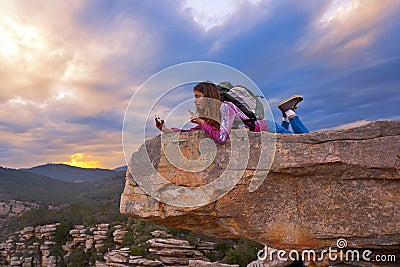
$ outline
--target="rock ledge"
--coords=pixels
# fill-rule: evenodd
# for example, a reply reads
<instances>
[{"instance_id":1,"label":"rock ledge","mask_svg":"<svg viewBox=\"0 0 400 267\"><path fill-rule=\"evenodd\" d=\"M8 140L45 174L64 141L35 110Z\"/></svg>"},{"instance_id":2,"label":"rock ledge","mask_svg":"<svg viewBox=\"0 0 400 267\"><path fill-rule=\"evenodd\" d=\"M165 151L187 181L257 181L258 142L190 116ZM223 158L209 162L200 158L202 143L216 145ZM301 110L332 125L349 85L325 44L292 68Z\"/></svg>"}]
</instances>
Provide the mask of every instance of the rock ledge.
<instances>
[{"instance_id":1,"label":"rock ledge","mask_svg":"<svg viewBox=\"0 0 400 267\"><path fill-rule=\"evenodd\" d=\"M164 204L147 195L136 183L128 171L120 208L121 213L160 224L192 230L199 233L228 238L247 237L261 243L284 249L302 249L335 247L338 238L346 238L348 248L400 249L400 121L376 121L357 128L319 132L298 135L268 134L271 138L276 138L276 151L270 172L258 189L250 193L248 187L258 161L257 149L260 141L260 133L249 133L252 152L245 173L237 185L228 193L216 201L198 208L183 208ZM146 149L155 167L178 185L196 186L207 183L219 173L215 169L198 173L182 174L164 158L160 145L160 136L147 141L141 149ZM189 144L197 144L206 136L198 131L190 133L181 133L180 139L187 140ZM190 145L182 147L183 154L196 157L198 149ZM227 150L220 146L217 156L224 156ZM131 156L134 160L136 152ZM225 146L229 147L229 141Z\"/></svg>"}]
</instances>

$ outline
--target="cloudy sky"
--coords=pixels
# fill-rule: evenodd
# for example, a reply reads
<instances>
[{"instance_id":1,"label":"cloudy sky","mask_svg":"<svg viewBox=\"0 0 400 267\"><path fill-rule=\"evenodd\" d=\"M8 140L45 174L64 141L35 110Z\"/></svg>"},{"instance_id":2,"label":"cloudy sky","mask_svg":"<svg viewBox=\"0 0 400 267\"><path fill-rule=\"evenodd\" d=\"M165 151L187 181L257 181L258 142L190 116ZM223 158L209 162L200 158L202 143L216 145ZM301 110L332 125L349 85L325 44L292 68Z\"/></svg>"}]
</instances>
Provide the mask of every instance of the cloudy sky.
<instances>
[{"instance_id":1,"label":"cloudy sky","mask_svg":"<svg viewBox=\"0 0 400 267\"><path fill-rule=\"evenodd\" d=\"M299 106L298 113L311 131L362 124L367 121L386 119L400 119L400 74L400 0L314 1L233 0L119 1L103 0L75 1L15 1L1 0L0 8L0 165L15 168L28 167L51 162L65 162L79 166L114 168L125 164L122 150L121 133L125 111L132 96L149 77L170 66L190 61L212 61L228 65L246 74L261 90L268 100L276 120L281 120L276 105L282 98L301 93L305 99ZM136 146L144 140L138 139Z\"/></svg>"}]
</instances>

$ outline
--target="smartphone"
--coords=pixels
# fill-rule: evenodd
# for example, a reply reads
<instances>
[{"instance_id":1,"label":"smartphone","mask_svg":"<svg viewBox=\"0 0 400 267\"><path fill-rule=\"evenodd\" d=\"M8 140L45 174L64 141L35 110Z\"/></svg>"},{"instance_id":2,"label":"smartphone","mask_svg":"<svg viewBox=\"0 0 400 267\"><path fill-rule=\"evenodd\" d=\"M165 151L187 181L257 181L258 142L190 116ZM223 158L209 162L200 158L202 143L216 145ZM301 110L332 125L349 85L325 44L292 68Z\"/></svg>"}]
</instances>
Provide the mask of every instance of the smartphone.
<instances>
[{"instance_id":1,"label":"smartphone","mask_svg":"<svg viewBox=\"0 0 400 267\"><path fill-rule=\"evenodd\" d=\"M163 121L161 120L159 116L155 115L155 118L158 124L162 124Z\"/></svg>"}]
</instances>

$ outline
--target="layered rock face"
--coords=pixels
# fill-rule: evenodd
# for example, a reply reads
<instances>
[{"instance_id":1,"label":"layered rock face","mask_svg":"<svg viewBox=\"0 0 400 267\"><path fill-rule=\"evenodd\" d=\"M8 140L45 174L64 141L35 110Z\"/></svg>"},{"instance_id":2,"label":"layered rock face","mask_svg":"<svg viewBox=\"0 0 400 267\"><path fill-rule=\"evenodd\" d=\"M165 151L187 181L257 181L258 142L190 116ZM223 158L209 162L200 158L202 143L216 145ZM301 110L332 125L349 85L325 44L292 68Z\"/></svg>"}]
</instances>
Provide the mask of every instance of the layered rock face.
<instances>
[{"instance_id":1,"label":"layered rock face","mask_svg":"<svg viewBox=\"0 0 400 267\"><path fill-rule=\"evenodd\" d=\"M228 238L247 237L260 243L283 249L318 249L336 246L336 241L340 238L346 239L348 248L400 249L400 121L377 121L357 128L292 135L248 132L250 148L249 158L242 176L238 182L222 197L208 204L197 207L181 207L163 203L146 193L128 171L125 188L121 198L121 213L160 224L192 230L199 233ZM179 186L196 187L215 181L229 166L230 149L233 145L229 142L222 146L217 146L216 155L209 167L199 172L186 172L170 164L161 147L160 136L147 140L145 145L132 155L130 170L140 170L142 162L138 155L145 149L155 169L166 179ZM179 138L181 153L192 160L200 157L198 143L207 136L200 132L180 133ZM265 167L259 165L264 159L260 157L263 140L276 140L275 152L271 158L272 166L265 161ZM259 172L270 170L265 180L254 180L256 168ZM147 171L143 169L140 179L146 179ZM253 186L260 182L259 188Z\"/></svg>"},{"instance_id":2,"label":"layered rock face","mask_svg":"<svg viewBox=\"0 0 400 267\"><path fill-rule=\"evenodd\" d=\"M56 227L60 224L56 224L52 224L41 226L31 227L33 226L27 227L20 231L15 233L15 235L10 237L5 243L0 243L0 263L8 262L10 266L44 266L53 267L57 266L56 256L51 255L51 248L57 244L53 240L56 231ZM43 242L37 242L37 240L41 240ZM29 240L34 242L26 242Z\"/></svg>"},{"instance_id":3,"label":"layered rock face","mask_svg":"<svg viewBox=\"0 0 400 267\"><path fill-rule=\"evenodd\" d=\"M219 265L216 263L211 263L205 255L210 254L216 255L218 251L216 248L216 243L203 241L195 244L191 244L186 240L174 238L165 231L157 230L151 232L152 238L144 242L149 246L149 251L155 255L157 259L147 259L144 255L138 256L132 255L129 247L122 247L124 235L129 232L125 226L121 225L117 225L110 227L110 224L98 224L94 227L89 227L82 225L75 225L69 232L71 239L64 244L56 244L57 227L60 223L53 224L33 227L34 226L27 227L20 231L15 232L8 240L0 244L0 266L20 266L25 267L36 266L51 267L62 266L71 255L82 249L84 253L90 253L95 251L100 259L96 260L95 267L108 267L112 266L127 267L166 266L176 267L189 266L191 261L197 266L232 266L230 265ZM61 247L65 253L61 253L63 259L60 258L60 253L53 253L56 249L57 245L61 245Z\"/></svg>"},{"instance_id":4,"label":"layered rock face","mask_svg":"<svg viewBox=\"0 0 400 267\"><path fill-rule=\"evenodd\" d=\"M0 201L0 226L1 226L9 220L9 219L20 216L25 212L32 209L36 209L42 207L40 206L44 206L39 203L29 202L20 201L16 200L4 200Z\"/></svg>"}]
</instances>

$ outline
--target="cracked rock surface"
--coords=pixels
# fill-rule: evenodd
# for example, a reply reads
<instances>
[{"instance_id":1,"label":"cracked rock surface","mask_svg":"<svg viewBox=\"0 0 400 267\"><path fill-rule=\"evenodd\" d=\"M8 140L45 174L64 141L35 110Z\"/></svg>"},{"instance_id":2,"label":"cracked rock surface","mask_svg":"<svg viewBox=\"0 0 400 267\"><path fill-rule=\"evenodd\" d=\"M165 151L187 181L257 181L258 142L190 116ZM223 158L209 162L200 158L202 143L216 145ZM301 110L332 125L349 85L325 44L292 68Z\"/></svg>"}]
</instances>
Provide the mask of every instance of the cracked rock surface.
<instances>
[{"instance_id":1,"label":"cracked rock surface","mask_svg":"<svg viewBox=\"0 0 400 267\"><path fill-rule=\"evenodd\" d=\"M249 186L257 168L262 171L269 170L268 161L265 166L258 166L261 147L261 133L249 133L250 151L246 169L238 183L225 195L213 202L196 208L179 207L162 203L145 192L138 184L128 170L125 188L121 198L120 212L136 218L174 227L189 229L202 234L228 238L247 237L258 242L285 249L304 249L334 247L338 238L346 238L348 248L399 249L400 242L400 121L376 121L360 127L342 130L334 130L297 135L281 134L266 134L265 138L276 141L269 173L257 189L251 192ZM186 172L170 164L165 156L158 136L147 141L132 157L130 168L140 168L140 161L135 160L140 151L145 149L155 169L166 179L177 185L189 187L195 187L205 185L218 178L229 164L230 142L217 148L214 160L208 168L200 172ZM183 156L193 160L200 157L198 143L207 136L200 132L180 133L180 146ZM146 179L145 170L141 179Z\"/></svg>"}]
</instances>

